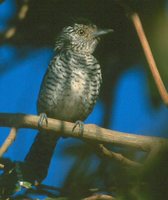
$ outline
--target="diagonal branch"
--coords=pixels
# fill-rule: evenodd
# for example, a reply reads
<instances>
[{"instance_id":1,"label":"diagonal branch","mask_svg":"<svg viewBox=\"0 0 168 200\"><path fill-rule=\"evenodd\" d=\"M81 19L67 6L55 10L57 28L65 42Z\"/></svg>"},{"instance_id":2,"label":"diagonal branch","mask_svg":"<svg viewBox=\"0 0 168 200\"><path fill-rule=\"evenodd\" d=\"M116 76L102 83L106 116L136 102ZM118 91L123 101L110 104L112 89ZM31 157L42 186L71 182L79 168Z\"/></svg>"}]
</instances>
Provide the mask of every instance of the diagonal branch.
<instances>
[{"instance_id":1,"label":"diagonal branch","mask_svg":"<svg viewBox=\"0 0 168 200\"><path fill-rule=\"evenodd\" d=\"M154 58L149 44L143 28L139 15L129 7L125 1L121 0L115 0L117 4L118 4L124 9L127 16L129 16L132 21L138 36L141 44L147 61L151 72L153 76L155 82L161 97L164 103L168 106L168 93L164 84L161 77L159 72Z\"/></svg>"},{"instance_id":2,"label":"diagonal branch","mask_svg":"<svg viewBox=\"0 0 168 200\"><path fill-rule=\"evenodd\" d=\"M122 154L111 151L106 148L103 144L99 144L98 146L97 144L98 151L105 156L109 158L115 159L115 160L120 162L122 164L134 167L139 167L143 166L143 165L135 161L133 161L129 159L122 155Z\"/></svg>"},{"instance_id":3,"label":"diagonal branch","mask_svg":"<svg viewBox=\"0 0 168 200\"><path fill-rule=\"evenodd\" d=\"M17 131L18 130L14 127L12 127L10 132L4 143L2 145L0 149L0 157L2 157L5 152L6 152L9 147L14 141L16 137Z\"/></svg>"},{"instance_id":4,"label":"diagonal branch","mask_svg":"<svg viewBox=\"0 0 168 200\"><path fill-rule=\"evenodd\" d=\"M150 47L144 31L143 28L141 21L137 13L132 13L130 17L134 25L140 41L146 58L150 69L157 87L161 97L163 101L167 106L168 104L168 94L161 77L157 68L156 62L155 61Z\"/></svg>"}]
</instances>

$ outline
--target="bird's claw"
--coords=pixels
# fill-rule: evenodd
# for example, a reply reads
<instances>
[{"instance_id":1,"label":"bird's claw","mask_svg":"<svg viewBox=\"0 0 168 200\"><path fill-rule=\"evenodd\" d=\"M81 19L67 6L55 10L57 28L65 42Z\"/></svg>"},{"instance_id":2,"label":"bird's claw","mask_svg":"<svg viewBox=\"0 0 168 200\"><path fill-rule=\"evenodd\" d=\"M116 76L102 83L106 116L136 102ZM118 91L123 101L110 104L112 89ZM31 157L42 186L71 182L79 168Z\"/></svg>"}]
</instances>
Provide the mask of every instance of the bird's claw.
<instances>
[{"instance_id":1,"label":"bird's claw","mask_svg":"<svg viewBox=\"0 0 168 200\"><path fill-rule=\"evenodd\" d=\"M84 123L82 121L78 120L75 122L74 128L73 126L72 132L74 132L75 129L78 125L79 129L79 135L82 136L83 135L84 127Z\"/></svg>"},{"instance_id":2,"label":"bird's claw","mask_svg":"<svg viewBox=\"0 0 168 200\"><path fill-rule=\"evenodd\" d=\"M40 115L39 118L40 116L38 123L38 127L40 128L43 126L44 120L47 127L48 125L48 119L46 113L40 113Z\"/></svg>"}]
</instances>

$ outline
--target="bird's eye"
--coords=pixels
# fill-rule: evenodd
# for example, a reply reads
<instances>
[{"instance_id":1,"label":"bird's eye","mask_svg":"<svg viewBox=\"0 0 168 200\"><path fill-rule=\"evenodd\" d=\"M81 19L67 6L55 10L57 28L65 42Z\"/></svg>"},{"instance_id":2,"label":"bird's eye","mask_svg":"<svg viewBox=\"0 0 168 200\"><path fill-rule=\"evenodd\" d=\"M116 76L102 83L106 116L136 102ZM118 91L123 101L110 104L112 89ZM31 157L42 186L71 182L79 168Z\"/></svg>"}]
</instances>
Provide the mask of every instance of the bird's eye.
<instances>
[{"instance_id":1,"label":"bird's eye","mask_svg":"<svg viewBox=\"0 0 168 200\"><path fill-rule=\"evenodd\" d=\"M82 29L81 29L78 31L79 35L84 35L85 33L86 32Z\"/></svg>"}]
</instances>

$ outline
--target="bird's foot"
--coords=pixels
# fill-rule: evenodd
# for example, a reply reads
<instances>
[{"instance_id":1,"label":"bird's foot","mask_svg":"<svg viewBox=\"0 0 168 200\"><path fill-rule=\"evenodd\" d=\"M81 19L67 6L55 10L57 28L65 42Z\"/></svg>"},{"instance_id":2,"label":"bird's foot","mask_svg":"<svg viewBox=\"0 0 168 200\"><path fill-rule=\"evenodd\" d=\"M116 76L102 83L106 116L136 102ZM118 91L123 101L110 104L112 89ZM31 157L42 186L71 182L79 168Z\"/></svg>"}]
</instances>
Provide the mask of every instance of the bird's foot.
<instances>
[{"instance_id":1,"label":"bird's foot","mask_svg":"<svg viewBox=\"0 0 168 200\"><path fill-rule=\"evenodd\" d=\"M38 126L40 129L43 125L45 120L45 125L48 126L48 119L46 113L40 113L40 114L39 118L40 117L38 122Z\"/></svg>"},{"instance_id":2,"label":"bird's foot","mask_svg":"<svg viewBox=\"0 0 168 200\"><path fill-rule=\"evenodd\" d=\"M75 122L74 128L73 126L72 132L74 132L75 129L78 125L79 129L79 136L83 136L84 127L84 123L82 121L78 120Z\"/></svg>"}]
</instances>

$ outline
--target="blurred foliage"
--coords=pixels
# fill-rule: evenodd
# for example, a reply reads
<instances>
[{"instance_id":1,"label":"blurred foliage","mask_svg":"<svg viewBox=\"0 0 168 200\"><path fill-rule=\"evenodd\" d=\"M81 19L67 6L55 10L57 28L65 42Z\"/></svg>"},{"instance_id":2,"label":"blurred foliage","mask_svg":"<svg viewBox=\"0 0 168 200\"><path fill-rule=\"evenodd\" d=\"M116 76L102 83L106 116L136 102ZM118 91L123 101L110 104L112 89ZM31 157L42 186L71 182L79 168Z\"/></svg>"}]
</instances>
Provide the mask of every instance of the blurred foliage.
<instances>
[{"instance_id":1,"label":"blurred foliage","mask_svg":"<svg viewBox=\"0 0 168 200\"><path fill-rule=\"evenodd\" d=\"M168 167L168 148L161 149L154 159L147 163L145 168L141 169L121 165L121 164L114 160L111 160L107 158L99 157L95 156L95 148L88 144L84 143L70 146L66 149L64 153L65 155L74 156L77 158L68 175L64 183L64 187L62 189L62 195L67 196L71 199L80 199L95 193L103 193L111 195L115 197L120 200L140 200L160 200L168 198L168 175L167 171ZM131 159L135 159L139 156L138 160L142 161L146 158L146 154L141 154L130 149L115 148L113 147L113 151L119 152Z\"/></svg>"},{"instance_id":2,"label":"blurred foliage","mask_svg":"<svg viewBox=\"0 0 168 200\"><path fill-rule=\"evenodd\" d=\"M8 178L6 184L9 192L1 198L4 199L8 197L9 193L15 195L12 195L11 199L38 199L38 195L42 195L46 196L46 200L52 199L63 200L61 199L70 200L79 200L95 194L105 194L110 195L116 198L116 200L159 200L168 199L168 175L167 171L168 167L168 147L160 149L153 159L149 162L147 162L145 167L141 168L136 168L122 165L118 162L114 160L99 156L95 154L95 145L90 144L82 142L74 144L72 144L66 147L63 151L62 156L70 156L76 158L61 188L57 188L52 186L40 185L36 187L30 188L19 193L15 193L16 188L12 182L17 177L13 175L13 179ZM146 159L146 154L135 151L132 149L127 149L112 147L107 147L115 151L121 153L131 159L135 159L142 162ZM1 178L1 182L0 187L2 184L2 175Z\"/></svg>"},{"instance_id":3,"label":"blurred foliage","mask_svg":"<svg viewBox=\"0 0 168 200\"><path fill-rule=\"evenodd\" d=\"M72 156L76 158L76 159L68 175L60 192L61 196L68 197L69 200L78 200L96 193L102 193L114 196L118 200L160 200L168 198L168 193L167 189L168 185L168 175L167 171L168 165L168 149L166 148L161 150L156 156L156 158L147 163L145 168L140 169L132 167L124 166L114 160L110 160L107 158L99 157L95 155L95 148L91 144L81 143L69 146L65 150L63 156ZM118 151L131 159L135 158L139 152L134 152L130 149L125 150L121 148L119 149L117 148L118 153ZM139 154L139 160L142 161L146 158L146 154L142 154L141 157ZM113 146L113 151L117 150Z\"/></svg>"}]
</instances>

